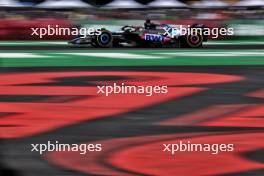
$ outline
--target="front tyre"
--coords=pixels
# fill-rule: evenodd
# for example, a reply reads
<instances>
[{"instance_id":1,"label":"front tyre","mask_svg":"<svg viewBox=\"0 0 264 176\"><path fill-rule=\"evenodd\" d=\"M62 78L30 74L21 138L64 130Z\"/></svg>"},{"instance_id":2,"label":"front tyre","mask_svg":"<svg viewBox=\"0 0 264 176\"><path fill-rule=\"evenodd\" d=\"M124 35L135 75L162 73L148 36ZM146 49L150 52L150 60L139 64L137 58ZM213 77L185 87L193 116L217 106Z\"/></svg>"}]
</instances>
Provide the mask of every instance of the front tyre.
<instances>
[{"instance_id":1,"label":"front tyre","mask_svg":"<svg viewBox=\"0 0 264 176\"><path fill-rule=\"evenodd\" d=\"M112 47L113 45L113 37L111 32L107 30L103 30L101 34L96 36L93 42L93 45L97 47L106 48Z\"/></svg>"}]
</instances>

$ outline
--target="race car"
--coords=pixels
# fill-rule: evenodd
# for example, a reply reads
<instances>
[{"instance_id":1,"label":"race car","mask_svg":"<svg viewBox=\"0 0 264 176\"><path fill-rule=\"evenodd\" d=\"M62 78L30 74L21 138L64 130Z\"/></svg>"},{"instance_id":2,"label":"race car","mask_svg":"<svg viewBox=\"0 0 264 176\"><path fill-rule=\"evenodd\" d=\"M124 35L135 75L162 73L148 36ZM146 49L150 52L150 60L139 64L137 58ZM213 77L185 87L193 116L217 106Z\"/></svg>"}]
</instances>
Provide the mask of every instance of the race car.
<instances>
[{"instance_id":1,"label":"race car","mask_svg":"<svg viewBox=\"0 0 264 176\"><path fill-rule=\"evenodd\" d=\"M191 26L184 26L186 32L189 29L197 29L195 34L182 33L183 25L161 24L160 25L154 24L147 20L144 26L124 26L118 30L109 30L102 27L100 35L89 35L85 37L80 36L70 41L69 44L76 46L89 45L100 48L123 47L154 48L197 48L202 47L203 42L207 40L208 37L204 35L202 31L205 26L201 24L195 24Z\"/></svg>"}]
</instances>

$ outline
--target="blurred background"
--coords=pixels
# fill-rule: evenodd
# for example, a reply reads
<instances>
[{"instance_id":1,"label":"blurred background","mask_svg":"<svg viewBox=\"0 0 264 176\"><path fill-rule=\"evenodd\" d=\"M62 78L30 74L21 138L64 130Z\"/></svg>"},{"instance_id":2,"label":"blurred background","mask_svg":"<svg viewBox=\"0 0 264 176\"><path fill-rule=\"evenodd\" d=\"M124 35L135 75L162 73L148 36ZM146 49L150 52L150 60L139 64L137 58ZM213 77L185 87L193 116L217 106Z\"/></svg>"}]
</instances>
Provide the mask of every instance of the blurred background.
<instances>
[{"instance_id":1,"label":"blurred background","mask_svg":"<svg viewBox=\"0 0 264 176\"><path fill-rule=\"evenodd\" d=\"M44 27L48 25L57 25L64 27L94 25L101 25L101 24L113 26L132 25L142 25L145 19L148 18L160 23L181 24L203 23L210 27L231 27L235 29L235 35L230 39L241 39L264 40L264 0L197 0L193 1L187 0L123 0L106 0L102 1L90 0L0 0L0 40L40 40L35 36L31 36L32 31L29 28ZM67 40L72 36L46 36L41 40ZM222 40L227 38L220 37Z\"/></svg>"},{"instance_id":2,"label":"blurred background","mask_svg":"<svg viewBox=\"0 0 264 176\"><path fill-rule=\"evenodd\" d=\"M197 175L198 171L210 176L216 168L216 175L248 175L263 176L263 120L258 117L263 117L263 99L264 95L263 84L263 46L258 47L245 45L231 46L221 44L243 42L252 45L258 43L264 44L264 0L102 0L0 0L0 46L5 49L0 49L0 66L2 75L0 89L0 131L4 134L12 134L19 139L0 139L0 176L11 176L15 175L37 176L69 175L80 176L84 173L94 173L102 175L113 170L124 176L124 173L132 173L133 169L125 169L131 165L139 163L139 165L153 161L153 166L164 174L170 171L175 173L187 171ZM36 36L32 36L32 28L45 28L57 25L62 28L80 26L85 27L101 25L117 28L126 25L143 25L146 19L150 19L157 23L190 25L196 23L202 23L211 28L220 27L234 28L234 36L223 36L213 40L224 40L211 42L220 44L222 48L216 47L222 50L211 50L210 46L202 50L194 51L188 55L189 51L157 50L128 50L116 51L119 57L109 54L109 50L88 51L84 48L80 56L79 49L75 54L72 48L68 47L66 41L74 36L45 36L41 39ZM238 154L237 160L230 160L230 156L217 159L202 155L193 156L179 158L183 160L175 160L169 166L163 155L156 155L147 146L143 156L131 154L131 158L139 158L137 162L127 160L127 156L115 159L128 164L119 166L113 162L108 162L111 152L121 151L130 144L129 137L140 137L131 142L131 146L147 144L150 135L161 135L156 140L163 140L164 134L177 134L189 132L194 135L203 132L204 137L203 141L217 142L225 140L242 146ZM93 94L87 94L97 82L107 81L139 79L144 83L148 77L152 81L160 79L144 74L153 71L163 73L173 76L166 79L175 81L176 95L180 97L184 95L186 99L180 100L168 97L171 101L164 99L165 104L159 104L154 106L145 99L138 99L117 98L112 101L101 99L97 100ZM110 147L106 152L97 156L90 160L85 157L65 154L52 156L47 161L37 154L30 152L29 144L43 143L48 140L59 139L67 143L75 143L105 140ZM180 126L159 126L159 122L174 117L179 117ZM47 127L46 124L52 126L44 133L26 138L18 135ZM41 80L41 75L37 73L42 71L44 75L55 75L46 82L29 82L33 80ZM227 84L224 78L232 80L232 75L239 75L244 81ZM192 93L203 88L203 84L209 92L189 97ZM224 136L210 137L212 132L227 132L231 135ZM110 119L89 122L90 114L92 121L94 117L106 117ZM216 120L201 126L203 116L210 120ZM129 76L112 74L120 73L129 69ZM30 112L32 116L27 116L20 112L24 109ZM140 170L136 172L149 174L149 164L147 170ZM55 126L61 122L66 123L65 127ZM113 139L122 137L126 140L120 142ZM62 43L67 46L55 45L50 43ZM118 112L116 116L111 115L112 110ZM35 40L46 40L43 42L30 42ZM48 47L36 43L47 43ZM259 130L261 134L250 134ZM22 46L15 47L21 40ZM125 109L130 112L123 115ZM24 48L27 43L31 43L28 47ZM197 84L200 88L191 87ZM193 116L199 117L192 121ZM84 95L78 91L84 90ZM143 66L131 68L129 66ZM182 73L189 72L186 76ZM101 66L94 68L90 66ZM36 45L35 50L31 49ZM58 73L59 77L54 77ZM232 130L237 130L232 134ZM99 71L98 75L94 74Z\"/></svg>"}]
</instances>

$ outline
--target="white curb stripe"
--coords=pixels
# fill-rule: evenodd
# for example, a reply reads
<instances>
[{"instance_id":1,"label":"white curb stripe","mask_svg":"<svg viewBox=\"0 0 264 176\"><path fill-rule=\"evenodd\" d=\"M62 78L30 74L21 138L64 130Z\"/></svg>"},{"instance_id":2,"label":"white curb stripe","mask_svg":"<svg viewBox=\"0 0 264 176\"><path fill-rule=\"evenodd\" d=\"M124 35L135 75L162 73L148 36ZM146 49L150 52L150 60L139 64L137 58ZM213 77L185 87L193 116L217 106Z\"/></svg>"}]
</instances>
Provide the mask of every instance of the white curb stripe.
<instances>
[{"instance_id":1,"label":"white curb stripe","mask_svg":"<svg viewBox=\"0 0 264 176\"><path fill-rule=\"evenodd\" d=\"M186 52L182 53L184 52L170 53L158 53L162 55L179 56L196 56L213 57L223 57L228 56L232 57L239 56L264 56L264 53L260 51L261 52L240 52L242 53L234 52L191 52L186 51Z\"/></svg>"},{"instance_id":2,"label":"white curb stripe","mask_svg":"<svg viewBox=\"0 0 264 176\"><path fill-rule=\"evenodd\" d=\"M0 58L37 58L50 57L48 56L38 54L24 53L1 53L0 56Z\"/></svg>"},{"instance_id":3,"label":"white curb stripe","mask_svg":"<svg viewBox=\"0 0 264 176\"><path fill-rule=\"evenodd\" d=\"M248 41L240 41L234 42L236 41L232 42L233 41L227 42L221 42L213 41L209 41L202 44L205 45L264 45L264 42L258 41L260 42Z\"/></svg>"},{"instance_id":4,"label":"white curb stripe","mask_svg":"<svg viewBox=\"0 0 264 176\"><path fill-rule=\"evenodd\" d=\"M61 53L64 54L75 55L80 56L84 56L101 57L109 58L124 59L161 59L165 57L160 56L144 55L137 54L123 53Z\"/></svg>"}]
</instances>

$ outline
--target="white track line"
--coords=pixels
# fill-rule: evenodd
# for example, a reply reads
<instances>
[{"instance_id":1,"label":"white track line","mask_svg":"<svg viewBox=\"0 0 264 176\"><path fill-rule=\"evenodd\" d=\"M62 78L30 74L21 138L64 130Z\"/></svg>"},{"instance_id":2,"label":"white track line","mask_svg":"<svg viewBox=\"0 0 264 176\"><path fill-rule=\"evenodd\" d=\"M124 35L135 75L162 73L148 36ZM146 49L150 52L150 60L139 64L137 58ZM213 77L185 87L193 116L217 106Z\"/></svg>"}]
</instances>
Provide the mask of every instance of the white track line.
<instances>
[{"instance_id":1,"label":"white track line","mask_svg":"<svg viewBox=\"0 0 264 176\"><path fill-rule=\"evenodd\" d=\"M203 45L253 45L251 44L256 45L264 45L264 42L258 41L260 42L248 41L236 41L232 42L232 41L229 42L209 41L208 42L204 42Z\"/></svg>"},{"instance_id":2,"label":"white track line","mask_svg":"<svg viewBox=\"0 0 264 176\"><path fill-rule=\"evenodd\" d=\"M37 58L50 57L48 56L38 54L24 53L1 53L0 56L0 58Z\"/></svg>"},{"instance_id":3,"label":"white track line","mask_svg":"<svg viewBox=\"0 0 264 176\"><path fill-rule=\"evenodd\" d=\"M192 52L185 51L187 52L182 52L166 53L158 53L161 55L179 56L196 56L213 57L223 57L228 56L232 57L241 56L264 56L264 52L263 51L255 52L224 52L196 52L190 51Z\"/></svg>"},{"instance_id":4,"label":"white track line","mask_svg":"<svg viewBox=\"0 0 264 176\"><path fill-rule=\"evenodd\" d=\"M144 55L137 54L125 53L61 53L64 54L80 56L85 56L100 57L111 58L116 59L114 58L119 59L161 59L164 57L160 56Z\"/></svg>"}]
</instances>

